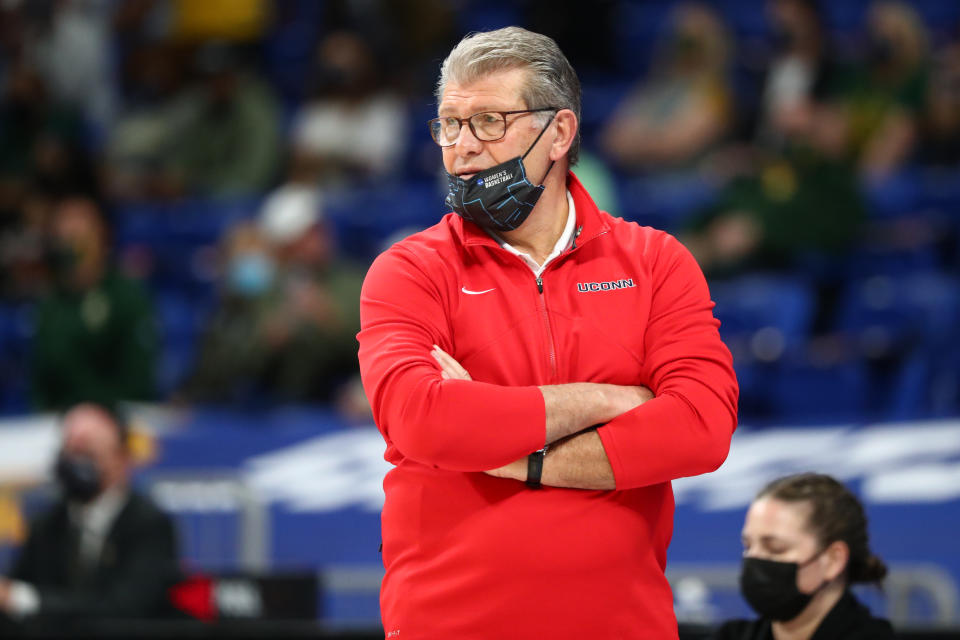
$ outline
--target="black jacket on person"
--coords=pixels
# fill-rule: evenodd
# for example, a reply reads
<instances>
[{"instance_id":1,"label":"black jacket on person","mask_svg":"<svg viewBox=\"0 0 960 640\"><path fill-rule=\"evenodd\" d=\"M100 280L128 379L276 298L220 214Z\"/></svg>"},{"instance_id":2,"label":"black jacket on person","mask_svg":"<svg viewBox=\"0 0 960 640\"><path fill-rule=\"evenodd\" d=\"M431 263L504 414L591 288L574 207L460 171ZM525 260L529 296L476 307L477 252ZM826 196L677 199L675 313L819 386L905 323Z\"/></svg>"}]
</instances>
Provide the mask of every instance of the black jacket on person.
<instances>
[{"instance_id":1,"label":"black jacket on person","mask_svg":"<svg viewBox=\"0 0 960 640\"><path fill-rule=\"evenodd\" d=\"M176 539L173 520L149 499L135 492L130 492L126 503L117 515L104 541L98 563L84 570L77 569L78 532L70 520L66 501L60 501L33 522L27 539L14 565L11 578L29 583L38 591L40 600L37 619L92 618L139 618L160 616L169 611L167 590L179 577Z\"/></svg>"},{"instance_id":2,"label":"black jacket on person","mask_svg":"<svg viewBox=\"0 0 960 640\"><path fill-rule=\"evenodd\" d=\"M828 613L812 636L810 640L892 640L896 637L890 624L887 620L873 617L868 609L857 600L850 591L846 591L841 598ZM724 623L713 637L714 640L773 640L771 621L766 619L756 620L735 620Z\"/></svg>"}]
</instances>

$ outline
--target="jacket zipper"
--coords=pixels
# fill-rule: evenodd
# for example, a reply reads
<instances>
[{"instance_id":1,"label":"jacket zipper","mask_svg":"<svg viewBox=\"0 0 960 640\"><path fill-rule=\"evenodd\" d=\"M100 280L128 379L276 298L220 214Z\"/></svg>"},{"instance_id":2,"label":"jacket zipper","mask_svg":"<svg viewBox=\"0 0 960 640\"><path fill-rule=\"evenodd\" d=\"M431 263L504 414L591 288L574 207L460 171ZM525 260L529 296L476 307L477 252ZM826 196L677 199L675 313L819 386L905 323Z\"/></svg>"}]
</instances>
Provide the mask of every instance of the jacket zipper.
<instances>
[{"instance_id":1,"label":"jacket zipper","mask_svg":"<svg viewBox=\"0 0 960 640\"><path fill-rule=\"evenodd\" d=\"M542 274L536 277L536 283L539 295L538 302L546 333L548 345L548 358L551 380L555 384L557 380L557 361L556 348L554 342L552 330L545 301ZM559 260L578 248L577 241L582 232L582 224L575 229L570 250L560 255L544 269L550 269ZM518 258L519 262L526 268L526 264L523 260ZM595 237L605 234L605 230L592 237Z\"/></svg>"},{"instance_id":2,"label":"jacket zipper","mask_svg":"<svg viewBox=\"0 0 960 640\"><path fill-rule=\"evenodd\" d=\"M554 343L550 322L543 293L543 281L541 276L536 276L536 282L539 294L539 305L545 328L548 346L548 358L550 370L550 379L552 383L556 383L557 377L556 349Z\"/></svg>"},{"instance_id":3,"label":"jacket zipper","mask_svg":"<svg viewBox=\"0 0 960 640\"><path fill-rule=\"evenodd\" d=\"M541 314L546 332L548 347L548 357L551 379L552 383L556 383L558 378L557 367L557 355L551 326L545 300L542 274L536 277L536 282L539 294L539 303ZM570 249L567 254L578 248L576 242L582 231L582 225L578 225L574 232ZM550 268L556 261L563 257L563 253L548 265L545 270Z\"/></svg>"}]
</instances>

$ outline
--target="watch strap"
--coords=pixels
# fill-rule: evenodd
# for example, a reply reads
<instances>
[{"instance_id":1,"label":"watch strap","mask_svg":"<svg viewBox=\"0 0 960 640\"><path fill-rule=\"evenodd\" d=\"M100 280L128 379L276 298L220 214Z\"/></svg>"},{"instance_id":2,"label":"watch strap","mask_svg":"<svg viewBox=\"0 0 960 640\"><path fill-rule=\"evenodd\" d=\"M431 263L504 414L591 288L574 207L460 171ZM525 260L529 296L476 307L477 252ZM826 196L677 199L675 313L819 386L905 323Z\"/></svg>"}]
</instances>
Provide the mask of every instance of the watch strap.
<instances>
[{"instance_id":1,"label":"watch strap","mask_svg":"<svg viewBox=\"0 0 960 640\"><path fill-rule=\"evenodd\" d=\"M546 451L546 446L542 449L534 452L528 456L527 475L526 484L532 488L540 488L544 456Z\"/></svg>"}]
</instances>

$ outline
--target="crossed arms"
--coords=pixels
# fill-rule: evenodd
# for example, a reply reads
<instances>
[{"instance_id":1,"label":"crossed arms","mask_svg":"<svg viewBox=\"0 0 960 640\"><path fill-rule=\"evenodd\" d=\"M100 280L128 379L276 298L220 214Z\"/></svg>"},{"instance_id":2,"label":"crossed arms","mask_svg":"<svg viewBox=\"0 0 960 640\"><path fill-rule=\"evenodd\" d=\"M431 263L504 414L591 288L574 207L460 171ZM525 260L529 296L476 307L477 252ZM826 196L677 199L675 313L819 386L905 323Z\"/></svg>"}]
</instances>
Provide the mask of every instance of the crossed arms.
<instances>
[{"instance_id":1,"label":"crossed arms","mask_svg":"<svg viewBox=\"0 0 960 640\"><path fill-rule=\"evenodd\" d=\"M614 473L600 439L593 425L606 422L641 405L654 396L647 387L589 383L572 383L539 387L544 399L546 415L546 444L550 445L548 453L544 458L541 484L557 487L584 489L611 490L616 488ZM469 373L450 355L434 344L431 354L440 367L442 379L471 380ZM485 472L489 475L523 481L527 480L527 463L525 457L505 465Z\"/></svg>"},{"instance_id":2,"label":"crossed arms","mask_svg":"<svg viewBox=\"0 0 960 640\"><path fill-rule=\"evenodd\" d=\"M446 289L457 290L456 273L425 260L434 259L427 247L395 247L378 258L368 272L361 298L360 364L364 387L387 445L386 459L398 464L406 458L431 467L453 471L486 472L523 481L526 476L525 457L549 443L541 483L557 487L622 490L656 484L717 469L726 456L736 423L737 385L729 352L720 340L706 284L692 256L674 239L665 236L647 258L653 298L644 322L644 359L636 377L650 388L590 383L545 386L512 386L472 380L450 356L441 367L431 353L432 344L451 352L452 342Z\"/></svg>"}]
</instances>

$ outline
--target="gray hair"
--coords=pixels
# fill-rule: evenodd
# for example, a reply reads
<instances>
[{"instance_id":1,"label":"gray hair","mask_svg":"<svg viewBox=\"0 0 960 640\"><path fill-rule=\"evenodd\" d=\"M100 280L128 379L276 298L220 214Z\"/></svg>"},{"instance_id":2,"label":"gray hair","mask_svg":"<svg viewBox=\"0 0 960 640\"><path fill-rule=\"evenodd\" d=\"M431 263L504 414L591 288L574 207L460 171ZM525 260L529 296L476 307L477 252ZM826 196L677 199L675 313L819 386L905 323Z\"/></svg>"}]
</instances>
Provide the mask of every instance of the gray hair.
<instances>
[{"instance_id":1,"label":"gray hair","mask_svg":"<svg viewBox=\"0 0 960 640\"><path fill-rule=\"evenodd\" d=\"M461 40L442 63L435 96L440 102L447 83L468 84L495 72L517 68L526 69L529 73L520 94L527 108L556 107L573 111L577 118L578 129L567 155L570 166L574 165L578 159L580 140L581 87L577 75L553 38L518 27L512 26L492 31L469 34ZM544 120L551 116L547 113Z\"/></svg>"}]
</instances>

